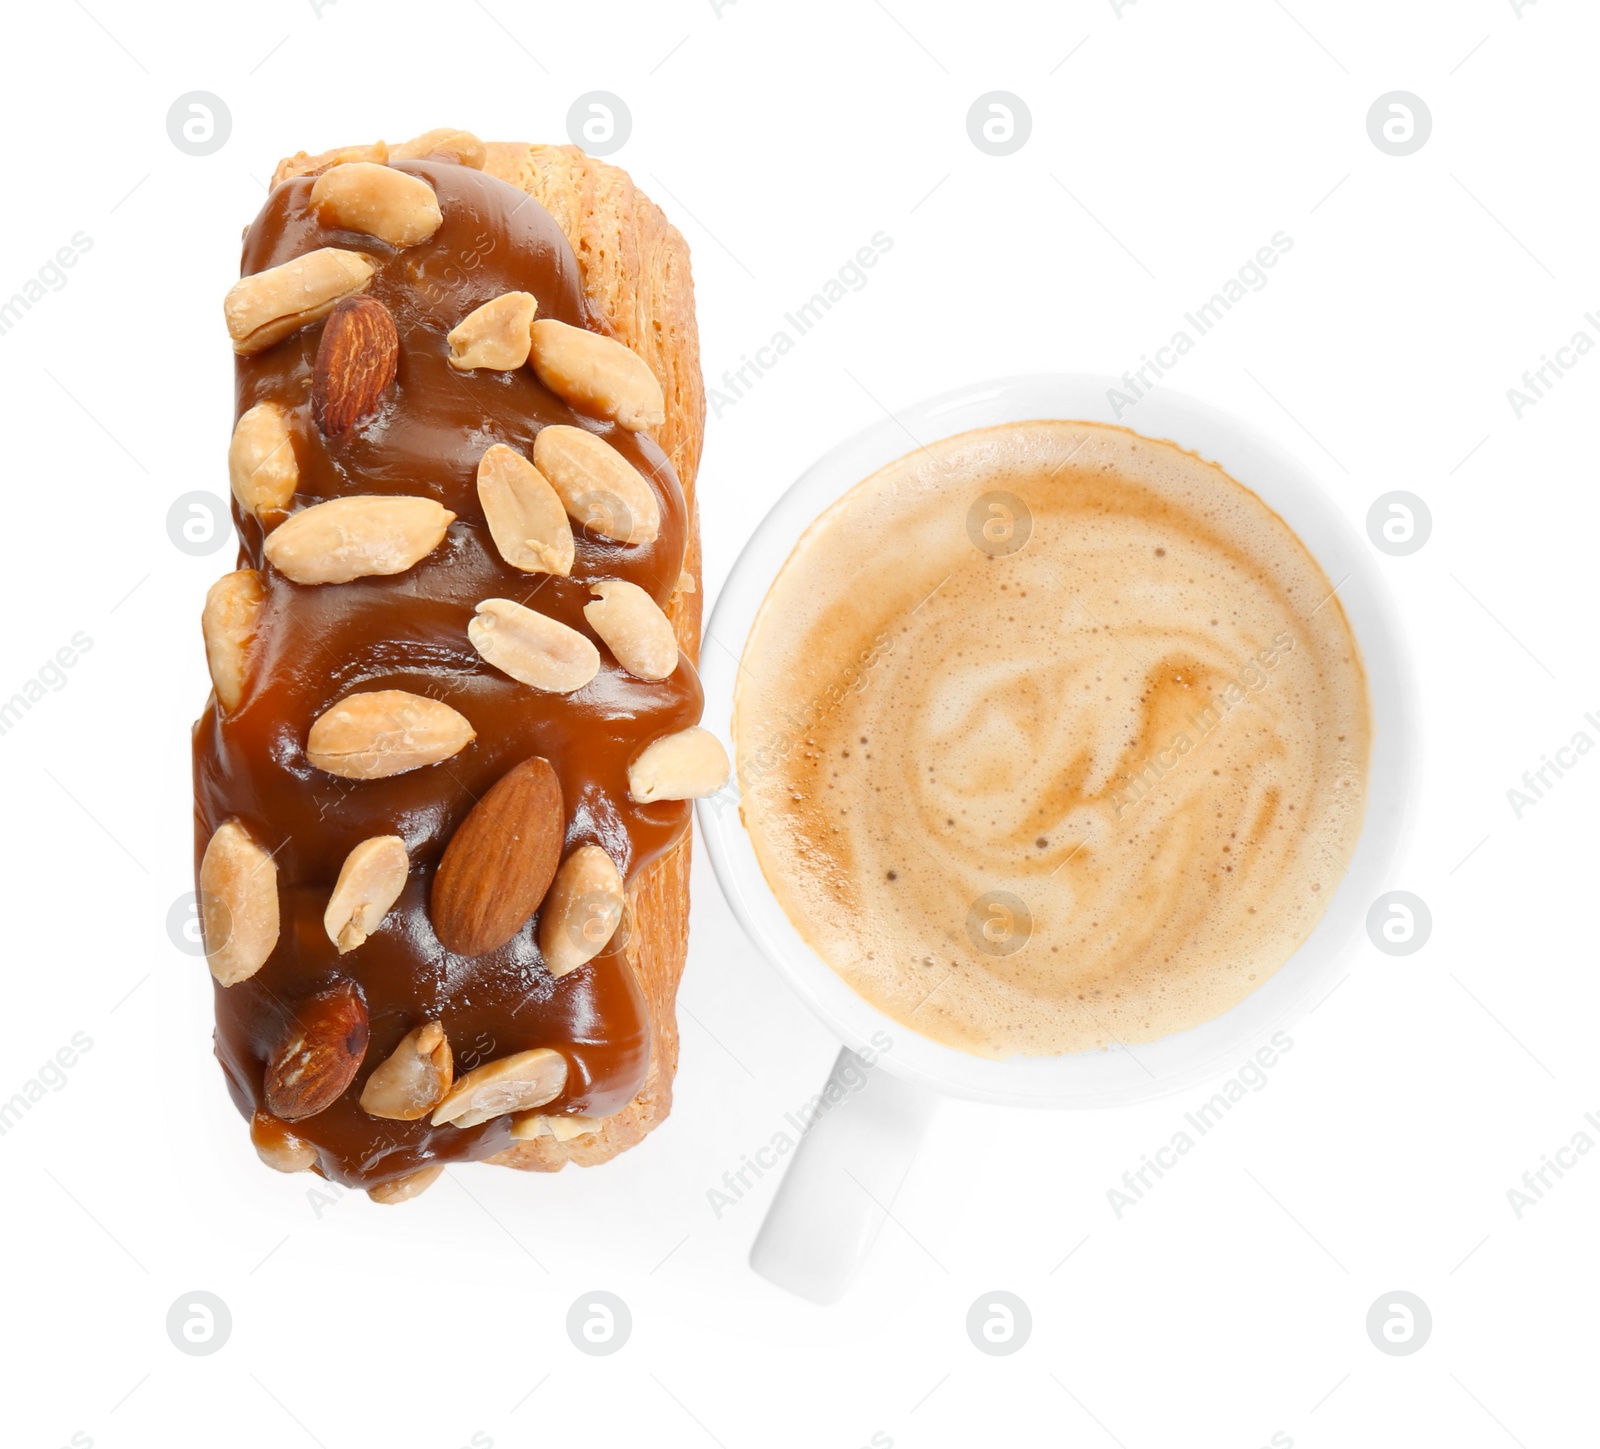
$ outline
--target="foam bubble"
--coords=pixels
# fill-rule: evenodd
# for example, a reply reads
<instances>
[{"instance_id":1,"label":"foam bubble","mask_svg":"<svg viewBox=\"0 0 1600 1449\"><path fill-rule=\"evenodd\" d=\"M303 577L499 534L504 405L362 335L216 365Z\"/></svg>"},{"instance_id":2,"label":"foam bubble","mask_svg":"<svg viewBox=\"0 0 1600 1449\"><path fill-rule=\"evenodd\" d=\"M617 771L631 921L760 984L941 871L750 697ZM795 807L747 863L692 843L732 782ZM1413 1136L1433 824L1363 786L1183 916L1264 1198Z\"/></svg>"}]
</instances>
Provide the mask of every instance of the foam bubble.
<instances>
[{"instance_id":1,"label":"foam bubble","mask_svg":"<svg viewBox=\"0 0 1600 1449\"><path fill-rule=\"evenodd\" d=\"M1363 809L1370 735L1365 681L1357 648L1329 581L1290 529L1252 493L1191 453L1104 424L1035 421L969 432L912 453L861 483L811 525L771 588L745 648L734 711L743 816L766 877L798 930L859 994L932 1039L984 1055L1049 1054L1151 1040L1216 1017L1273 974L1318 921L1354 849ZM973 503L998 491L1020 500L1032 530L1020 550L989 548Z\"/></svg>"}]
</instances>

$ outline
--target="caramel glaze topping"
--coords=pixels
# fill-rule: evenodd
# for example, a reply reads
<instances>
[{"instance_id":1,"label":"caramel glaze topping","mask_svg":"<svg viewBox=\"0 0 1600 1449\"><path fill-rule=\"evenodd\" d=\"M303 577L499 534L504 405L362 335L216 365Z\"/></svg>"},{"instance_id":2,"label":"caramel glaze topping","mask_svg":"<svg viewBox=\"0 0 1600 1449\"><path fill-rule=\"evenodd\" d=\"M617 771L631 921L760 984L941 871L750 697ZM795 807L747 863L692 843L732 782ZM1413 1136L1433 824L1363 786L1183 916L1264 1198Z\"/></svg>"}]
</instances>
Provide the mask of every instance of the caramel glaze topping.
<instances>
[{"instance_id":1,"label":"caramel glaze topping","mask_svg":"<svg viewBox=\"0 0 1600 1449\"><path fill-rule=\"evenodd\" d=\"M370 1118L358 1104L362 1085L410 1030L428 1018L443 1021L459 1077L480 1064L536 1047L555 1047L568 1061L567 1089L541 1112L607 1115L627 1104L644 1080L650 1049L647 1009L621 949L625 926L606 953L557 980L543 967L532 920L505 947L472 959L451 954L437 941L427 909L432 878L445 845L475 803L510 767L539 754L557 770L568 817L564 854L587 842L604 847L630 882L684 834L688 803L637 804L627 796L627 766L652 739L698 722L703 692L686 657L668 680L650 684L625 674L602 645L599 676L573 695L541 694L488 666L468 642L467 625L482 598L516 599L599 642L582 615L590 581L617 576L641 586L664 607L681 573L689 520L673 467L651 439L578 414L542 387L531 368L458 372L449 366L445 334L472 310L508 290L532 292L541 317L604 331L586 305L576 258L550 215L519 189L461 165L408 161L397 168L425 179L437 193L445 221L427 242L400 251L364 234L325 228L308 208L312 179L295 177L276 187L243 241L243 276L328 245L363 252L378 268L366 292L391 312L399 335L398 377L378 411L339 439L325 439L311 417L311 378L322 322L237 361L237 414L264 400L289 408L300 477L294 508L358 493L432 498L457 515L442 545L404 574L317 586L296 585L264 563L262 523L235 504L241 566L261 570L267 590L241 703L224 716L212 700L194 730L197 860L215 828L234 816L276 859L282 927L275 952L251 979L215 990L216 1048L237 1106L247 1118L261 1105L264 1064L289 1031L297 1003L347 976L361 985L370 1015L370 1045L354 1081L333 1105L292 1127L318 1150L318 1171L349 1186L371 1187L430 1164L486 1158L512 1145L506 1115L468 1129ZM519 572L499 557L474 486L479 456L497 442L531 457L536 433L547 424L579 425L601 436L637 468L657 495L663 524L653 544L627 547L576 529L578 550L570 579ZM386 779L350 782L314 769L303 753L312 721L356 689L399 689L443 700L470 720L477 737L451 760ZM377 932L342 958L323 930L323 913L345 855L364 838L399 834L412 860L408 884Z\"/></svg>"}]
</instances>

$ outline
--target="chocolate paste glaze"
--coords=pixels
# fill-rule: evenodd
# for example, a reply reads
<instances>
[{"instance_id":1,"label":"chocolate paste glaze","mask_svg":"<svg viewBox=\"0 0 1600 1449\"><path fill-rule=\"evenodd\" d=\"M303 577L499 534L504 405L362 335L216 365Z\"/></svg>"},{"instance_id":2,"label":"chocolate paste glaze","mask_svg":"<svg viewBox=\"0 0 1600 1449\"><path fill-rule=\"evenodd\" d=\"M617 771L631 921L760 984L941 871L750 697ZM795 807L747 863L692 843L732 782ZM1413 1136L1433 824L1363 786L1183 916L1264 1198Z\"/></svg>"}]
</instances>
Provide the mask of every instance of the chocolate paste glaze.
<instances>
[{"instance_id":1,"label":"chocolate paste glaze","mask_svg":"<svg viewBox=\"0 0 1600 1449\"><path fill-rule=\"evenodd\" d=\"M241 703L224 715L212 698L194 731L197 864L214 829L235 817L277 862L281 928L275 952L251 979L215 990L216 1048L236 1104L248 1118L261 1105L264 1068L304 998L348 975L362 986L370 1015L370 1047L352 1084L332 1107L291 1127L319 1150L318 1171L342 1183L368 1188L434 1163L481 1159L511 1146L509 1116L466 1129L372 1118L358 1104L364 1082L415 1025L441 1019L460 1075L486 1062L539 1046L560 1050L569 1064L566 1092L541 1111L607 1116L632 1099L646 1074L651 1040L645 1004L621 949L627 923L604 954L557 980L543 967L532 920L503 948L471 959L452 954L437 941L427 908L433 873L454 830L503 772L534 754L548 758L559 776L568 819L563 855L585 842L603 846L630 883L684 834L687 802L637 803L627 796L627 766L651 740L699 721L703 692L686 657L667 681L649 683L625 674L582 617L591 580L624 578L665 606L681 572L689 520L677 476L652 439L576 413L541 385L532 369L456 371L447 364L446 333L475 308L508 290L532 292L540 316L604 332L586 305L577 260L551 216L520 189L471 169L435 161L399 164L434 187L445 219L431 239L406 249L321 224L308 208L312 179L290 178L275 188L244 239L241 275L249 275L328 245L365 253L379 269L366 290L392 313L399 337L398 379L377 411L340 439L325 439L311 418L310 387L321 322L237 362L237 415L264 400L289 408L300 477L295 508L359 493L432 498L457 515L440 547L404 574L317 586L296 585L264 562L262 523L234 503L241 567L260 570L267 590ZM631 548L578 531L571 578L522 573L502 561L489 535L475 487L478 458L496 442L531 457L536 433L547 424L579 425L603 438L639 470L657 495L663 523L654 543ZM352 782L318 771L303 753L312 721L353 690L395 688L442 700L467 717L477 737L451 760L386 779ZM466 629L477 602L493 596L517 600L596 640L603 663L594 681L571 695L541 693L494 670L471 647ZM412 863L405 891L366 943L341 957L323 929L323 913L346 854L363 839L387 833L403 837Z\"/></svg>"}]
</instances>

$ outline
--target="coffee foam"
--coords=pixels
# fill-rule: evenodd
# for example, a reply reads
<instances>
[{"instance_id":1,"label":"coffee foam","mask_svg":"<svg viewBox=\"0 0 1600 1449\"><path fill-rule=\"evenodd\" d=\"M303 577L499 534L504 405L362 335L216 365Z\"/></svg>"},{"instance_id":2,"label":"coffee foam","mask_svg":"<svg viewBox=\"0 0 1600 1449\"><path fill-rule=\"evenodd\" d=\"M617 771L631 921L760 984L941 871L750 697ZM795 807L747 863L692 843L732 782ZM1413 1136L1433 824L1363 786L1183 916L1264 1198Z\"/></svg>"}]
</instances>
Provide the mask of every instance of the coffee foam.
<instances>
[{"instance_id":1,"label":"coffee foam","mask_svg":"<svg viewBox=\"0 0 1600 1449\"><path fill-rule=\"evenodd\" d=\"M973 431L918 450L866 479L811 525L769 591L744 652L735 702L736 757L744 820L767 880L801 935L863 998L936 1041L984 1055L1051 1054L1153 1040L1218 1016L1271 976L1317 923L1347 865L1362 823L1370 721L1360 656L1330 582L1286 523L1219 469L1173 446L1102 424L1037 421Z\"/></svg>"}]
</instances>

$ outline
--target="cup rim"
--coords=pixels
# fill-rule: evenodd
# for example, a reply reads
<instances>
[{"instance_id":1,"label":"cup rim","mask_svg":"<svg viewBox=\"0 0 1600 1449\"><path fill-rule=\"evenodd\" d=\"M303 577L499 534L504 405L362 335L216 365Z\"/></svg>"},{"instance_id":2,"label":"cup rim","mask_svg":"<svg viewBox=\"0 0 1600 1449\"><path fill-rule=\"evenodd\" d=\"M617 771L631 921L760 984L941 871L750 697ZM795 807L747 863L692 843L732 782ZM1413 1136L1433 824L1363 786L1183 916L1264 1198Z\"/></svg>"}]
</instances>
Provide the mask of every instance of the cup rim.
<instances>
[{"instance_id":1,"label":"cup rim","mask_svg":"<svg viewBox=\"0 0 1600 1449\"><path fill-rule=\"evenodd\" d=\"M701 831L723 894L746 933L802 1000L851 1048L872 1052L883 1068L945 1094L1011 1105L1087 1107L1135 1103L1165 1096L1237 1066L1310 1012L1340 983L1349 958L1358 950L1369 905L1384 889L1413 825L1417 739L1413 676L1396 605L1366 543L1311 468L1244 420L1225 410L1163 387L1120 409L1111 397L1124 380L1101 375L1040 373L998 378L951 390L887 415L832 448L800 474L754 529L726 577L706 626L701 672L708 723L732 727L736 675L755 615L806 528L848 490L913 447L977 427L1044 419L1109 423L1176 444L1214 462L1284 518L1334 583L1366 669L1372 732L1365 814L1350 864L1317 926L1273 976L1219 1017L1150 1043L1047 1057L982 1058L923 1037L862 998L803 940L768 885L739 815L737 775L724 790L698 803Z\"/></svg>"}]
</instances>

